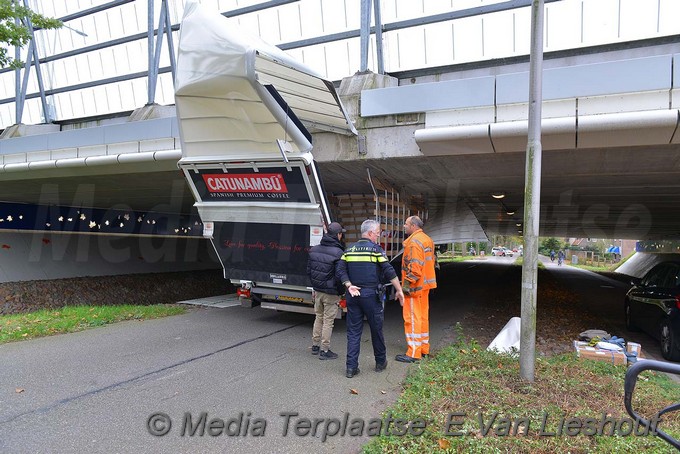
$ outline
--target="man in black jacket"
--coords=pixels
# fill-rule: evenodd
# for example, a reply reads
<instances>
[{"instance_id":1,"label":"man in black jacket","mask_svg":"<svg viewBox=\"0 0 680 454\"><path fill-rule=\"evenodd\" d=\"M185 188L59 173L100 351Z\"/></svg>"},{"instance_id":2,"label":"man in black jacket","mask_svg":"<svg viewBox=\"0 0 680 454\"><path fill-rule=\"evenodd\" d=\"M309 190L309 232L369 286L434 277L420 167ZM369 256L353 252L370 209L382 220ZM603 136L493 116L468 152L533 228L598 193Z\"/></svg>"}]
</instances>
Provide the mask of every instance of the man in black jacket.
<instances>
[{"instance_id":1,"label":"man in black jacket","mask_svg":"<svg viewBox=\"0 0 680 454\"><path fill-rule=\"evenodd\" d=\"M310 249L307 270L314 291L313 296L316 318L313 326L312 341L313 339L312 354L319 354L319 360L335 359L339 356L330 350L330 341L335 318L341 297L339 293L343 292L344 287L336 279L336 264L345 251L341 238L346 231L338 222L333 222L327 226L327 233L323 236L319 245L314 246Z\"/></svg>"}]
</instances>

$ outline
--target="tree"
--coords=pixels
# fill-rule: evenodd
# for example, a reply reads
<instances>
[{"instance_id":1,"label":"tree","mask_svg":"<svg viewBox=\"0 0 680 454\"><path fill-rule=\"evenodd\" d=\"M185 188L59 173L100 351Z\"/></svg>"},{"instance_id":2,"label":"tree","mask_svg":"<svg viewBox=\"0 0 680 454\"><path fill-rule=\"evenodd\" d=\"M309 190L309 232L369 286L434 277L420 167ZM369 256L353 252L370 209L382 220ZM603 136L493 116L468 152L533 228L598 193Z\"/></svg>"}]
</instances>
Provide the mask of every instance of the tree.
<instances>
[{"instance_id":1,"label":"tree","mask_svg":"<svg viewBox=\"0 0 680 454\"><path fill-rule=\"evenodd\" d=\"M49 18L34 12L30 9L21 5L18 1L8 0L0 0L0 45L5 44L10 47L0 47L0 67L22 68L23 62L14 58L9 55L10 48L17 47L23 47L31 40L31 32L29 24L35 29L39 28L44 29L56 29L61 27L63 23L57 19Z\"/></svg>"},{"instance_id":2,"label":"tree","mask_svg":"<svg viewBox=\"0 0 680 454\"><path fill-rule=\"evenodd\" d=\"M550 251L551 250L555 250L555 253L556 252L563 247L563 245L558 239L553 237L548 237L550 238L546 238L541 242L541 246L540 249L545 253Z\"/></svg>"},{"instance_id":3,"label":"tree","mask_svg":"<svg viewBox=\"0 0 680 454\"><path fill-rule=\"evenodd\" d=\"M523 238L519 236L507 236L506 239L506 246L512 248L514 248L520 245L523 245Z\"/></svg>"}]
</instances>

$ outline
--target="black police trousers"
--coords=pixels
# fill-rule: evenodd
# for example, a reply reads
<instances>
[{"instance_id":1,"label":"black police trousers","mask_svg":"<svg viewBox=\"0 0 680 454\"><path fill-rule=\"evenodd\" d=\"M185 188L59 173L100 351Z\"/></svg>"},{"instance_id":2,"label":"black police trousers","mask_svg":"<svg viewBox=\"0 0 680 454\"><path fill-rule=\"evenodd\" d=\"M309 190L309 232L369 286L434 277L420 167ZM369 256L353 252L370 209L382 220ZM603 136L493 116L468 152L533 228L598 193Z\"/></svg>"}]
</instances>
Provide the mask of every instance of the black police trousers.
<instances>
[{"instance_id":1,"label":"black police trousers","mask_svg":"<svg viewBox=\"0 0 680 454\"><path fill-rule=\"evenodd\" d=\"M346 363L347 369L356 369L358 366L361 338L363 330L363 320L365 315L370 328L373 348L376 364L383 364L386 360L386 347L383 332L384 310L376 289L367 289L361 288L361 296L357 297L352 297L348 292L346 296L347 308L347 361Z\"/></svg>"}]
</instances>

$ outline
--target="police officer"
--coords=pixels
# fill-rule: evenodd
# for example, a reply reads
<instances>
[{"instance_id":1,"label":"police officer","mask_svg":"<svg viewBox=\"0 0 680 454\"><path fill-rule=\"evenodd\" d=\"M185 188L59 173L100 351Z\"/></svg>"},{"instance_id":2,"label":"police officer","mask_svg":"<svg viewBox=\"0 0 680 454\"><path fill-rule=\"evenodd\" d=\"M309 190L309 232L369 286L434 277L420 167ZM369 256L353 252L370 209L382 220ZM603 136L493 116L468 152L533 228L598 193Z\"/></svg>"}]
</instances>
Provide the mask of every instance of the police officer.
<instances>
[{"instance_id":1,"label":"police officer","mask_svg":"<svg viewBox=\"0 0 680 454\"><path fill-rule=\"evenodd\" d=\"M391 282L396 290L396 296L402 306L404 302L404 295L398 278L394 269L387 259L384 251L378 243L380 235L380 224L374 220L365 220L361 226L361 239L347 248L337 266L338 279L347 287L347 348L346 377L351 378L359 373L358 362L363 325L363 319L365 315L369 325L376 364L375 368L376 372L381 372L387 367L386 348L383 333L383 324L384 316L383 305L379 295L379 286L384 283Z\"/></svg>"}]
</instances>

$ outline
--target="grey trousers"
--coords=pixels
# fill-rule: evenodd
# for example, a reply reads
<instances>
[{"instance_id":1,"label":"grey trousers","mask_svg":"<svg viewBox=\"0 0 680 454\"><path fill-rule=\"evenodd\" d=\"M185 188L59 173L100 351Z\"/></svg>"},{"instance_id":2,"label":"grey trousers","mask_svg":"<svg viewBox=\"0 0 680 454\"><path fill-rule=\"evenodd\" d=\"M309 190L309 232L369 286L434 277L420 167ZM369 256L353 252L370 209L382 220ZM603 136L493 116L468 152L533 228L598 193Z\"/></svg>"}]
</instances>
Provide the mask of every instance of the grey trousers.
<instances>
[{"instance_id":1,"label":"grey trousers","mask_svg":"<svg viewBox=\"0 0 680 454\"><path fill-rule=\"evenodd\" d=\"M330 348L330 342L335 318L338 308L338 304L341 298L339 295L333 295L320 292L315 292L314 301L314 307L316 316L313 328L312 338L314 346L320 346L321 351L328 351Z\"/></svg>"}]
</instances>

